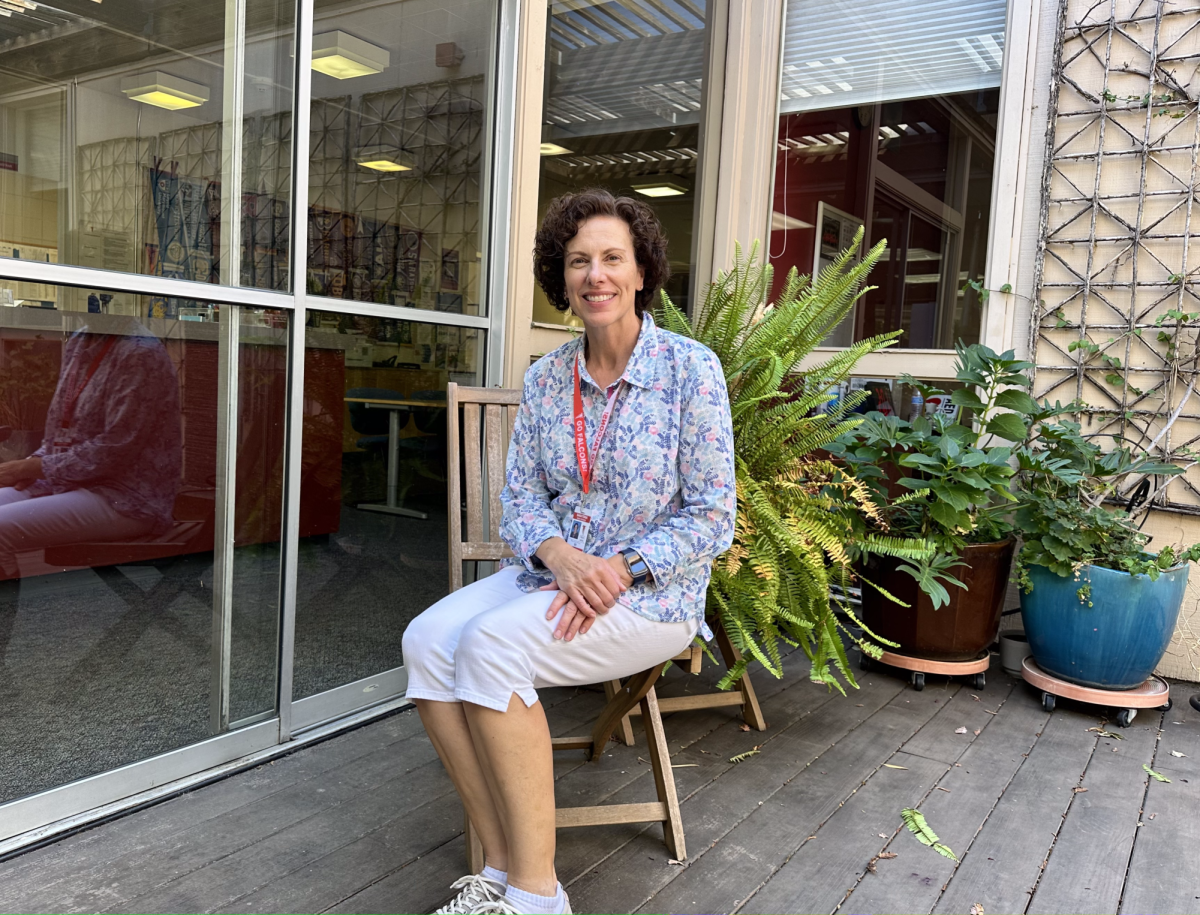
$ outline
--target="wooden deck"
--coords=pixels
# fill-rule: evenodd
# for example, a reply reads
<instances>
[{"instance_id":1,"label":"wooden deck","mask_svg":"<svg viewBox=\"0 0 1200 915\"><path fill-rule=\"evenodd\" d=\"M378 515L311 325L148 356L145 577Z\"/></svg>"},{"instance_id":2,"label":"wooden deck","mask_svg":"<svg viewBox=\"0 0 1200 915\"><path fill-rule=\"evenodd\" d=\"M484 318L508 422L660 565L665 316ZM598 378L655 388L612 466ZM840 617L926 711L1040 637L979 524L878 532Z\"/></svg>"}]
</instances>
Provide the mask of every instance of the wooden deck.
<instances>
[{"instance_id":1,"label":"wooden deck","mask_svg":"<svg viewBox=\"0 0 1200 915\"><path fill-rule=\"evenodd\" d=\"M1188 685L1178 688L1173 711L1141 714L1120 740L1096 733L1104 710L1062 703L1054 714L1042 712L1037 694L994 669L981 693L938 677L917 693L896 672L864 675L861 689L844 698L805 681L802 659L793 658L784 681L757 678L769 731L745 732L731 710L679 713L665 719L681 798L689 857L685 865L669 862L658 825L560 830L558 868L576 912L730 913L901 912L969 913L976 904L986 913L1200 913L1200 717L1187 706ZM0 912L427 912L444 902L465 865L459 803L411 709L169 801L0 863ZM557 755L558 795L563 804L652 800L654 783L642 747L614 746L594 765L572 752ZM604 698L600 692L558 690L545 694L555 734L581 733ZM961 864L920 845L901 824L900 810L918 806ZM705 680L672 670L660 695L702 689ZM761 752L735 765L729 758L757 747ZM1172 781L1150 779L1144 764Z\"/></svg>"}]
</instances>

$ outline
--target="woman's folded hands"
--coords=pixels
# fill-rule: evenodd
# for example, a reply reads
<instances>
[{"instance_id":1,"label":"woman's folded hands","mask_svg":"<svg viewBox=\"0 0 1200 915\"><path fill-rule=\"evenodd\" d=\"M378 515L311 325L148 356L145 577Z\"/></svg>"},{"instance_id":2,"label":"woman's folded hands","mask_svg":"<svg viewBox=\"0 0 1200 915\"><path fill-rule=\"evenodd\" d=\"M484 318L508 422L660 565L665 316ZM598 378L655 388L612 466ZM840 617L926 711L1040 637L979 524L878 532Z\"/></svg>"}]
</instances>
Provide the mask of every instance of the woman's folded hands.
<instances>
[{"instance_id":1,"label":"woman's folded hands","mask_svg":"<svg viewBox=\"0 0 1200 915\"><path fill-rule=\"evenodd\" d=\"M562 538L556 537L548 540L537 549L537 556L554 575L556 580L540 590L559 590L545 616L549 621L561 612L562 616L554 632L554 639L572 640L576 634L584 634L590 629L598 615L606 613L616 604L622 593L633 583L621 555L617 554L606 559L588 554L571 546Z\"/></svg>"}]
</instances>

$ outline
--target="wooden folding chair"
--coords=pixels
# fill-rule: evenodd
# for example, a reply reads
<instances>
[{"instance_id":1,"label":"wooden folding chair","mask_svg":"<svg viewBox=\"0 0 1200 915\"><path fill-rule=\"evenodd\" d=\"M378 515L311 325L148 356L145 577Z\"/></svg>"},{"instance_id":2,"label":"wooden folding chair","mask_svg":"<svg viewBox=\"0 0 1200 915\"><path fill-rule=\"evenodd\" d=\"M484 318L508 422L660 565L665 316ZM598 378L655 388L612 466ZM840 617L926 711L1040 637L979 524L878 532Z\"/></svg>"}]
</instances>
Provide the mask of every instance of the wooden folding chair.
<instances>
[{"instance_id":1,"label":"wooden folding chair","mask_svg":"<svg viewBox=\"0 0 1200 915\"><path fill-rule=\"evenodd\" d=\"M664 714L673 712L736 706L741 708L743 720L754 729L764 731L767 727L748 673L744 673L738 680L735 688L727 691L715 690L686 696L668 697L659 700L659 711ZM714 634L719 649L727 667L732 667L741 657L741 652L733 645L723 627L717 625ZM700 673L704 650L698 645L694 645L670 660L685 665L691 674ZM639 714L639 710L634 708L622 720L618 729L618 737L627 746L634 745L635 739L629 717ZM620 685L617 680L605 684L606 693L610 698Z\"/></svg>"},{"instance_id":2,"label":"wooden folding chair","mask_svg":"<svg viewBox=\"0 0 1200 915\"><path fill-rule=\"evenodd\" d=\"M504 485L507 446L520 401L521 391L507 389L463 387L451 382L447 388L448 517L451 591L463 587L463 561L496 561L513 555L499 534L502 509L498 498ZM644 724L658 801L642 803L601 805L556 809L557 827L661 822L668 851L677 860L685 859L686 849L675 783L654 684L664 666L660 664L630 677L623 685L617 681L606 685L607 700L590 735L552 739L553 750L587 750L589 760L598 760L618 727L629 728L627 715L637 706ZM484 865L482 848L468 817L465 822L469 871L479 873ZM462 503L465 494L467 536L462 531ZM462 475L457 465L460 452L460 406Z\"/></svg>"}]
</instances>

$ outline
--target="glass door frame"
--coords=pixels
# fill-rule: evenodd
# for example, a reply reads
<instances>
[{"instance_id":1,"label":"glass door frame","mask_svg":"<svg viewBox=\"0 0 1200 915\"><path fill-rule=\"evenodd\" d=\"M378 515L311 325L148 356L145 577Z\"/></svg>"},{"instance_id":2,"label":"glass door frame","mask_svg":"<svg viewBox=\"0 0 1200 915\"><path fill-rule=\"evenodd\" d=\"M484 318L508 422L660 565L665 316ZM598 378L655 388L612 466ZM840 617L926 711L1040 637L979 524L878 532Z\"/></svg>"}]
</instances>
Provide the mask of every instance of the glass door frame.
<instances>
[{"instance_id":1,"label":"glass door frame","mask_svg":"<svg viewBox=\"0 0 1200 915\"><path fill-rule=\"evenodd\" d=\"M238 359L223 358L218 418L218 503L227 507L218 517L214 557L213 657L209 739L0 805L0 855L221 775L224 770L271 756L307 730L309 737L328 730L321 726L350 715L355 720L400 706L407 679L402 666L301 700L292 700L299 526L305 338L308 311L319 310L485 330L484 384L497 386L502 380L512 198L517 85L521 0L499 0L493 19L493 77L485 126L481 212L485 316L474 316L324 298L307 294L308 219L293 218L290 237L292 291L282 292L7 258L0 259L0 279L197 300L221 305L233 320L221 323L222 346L237 348L240 308L271 308L289 312L284 495L276 710L241 721L229 722L230 648L233 545L232 485L238 412L229 405L237 391ZM292 213L308 214L313 0L296 0L292 150ZM232 41L244 40L245 0L227 0ZM245 87L245 48L231 55L232 86Z\"/></svg>"}]
</instances>

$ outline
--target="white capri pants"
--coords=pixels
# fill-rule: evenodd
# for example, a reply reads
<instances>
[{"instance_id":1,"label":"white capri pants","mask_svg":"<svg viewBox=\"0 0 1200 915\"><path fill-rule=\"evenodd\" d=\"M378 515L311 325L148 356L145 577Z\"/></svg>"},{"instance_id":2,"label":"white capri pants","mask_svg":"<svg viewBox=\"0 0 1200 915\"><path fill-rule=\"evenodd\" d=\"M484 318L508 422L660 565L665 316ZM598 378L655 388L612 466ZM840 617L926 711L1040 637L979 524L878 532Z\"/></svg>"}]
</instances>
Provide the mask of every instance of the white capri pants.
<instances>
[{"instance_id":1,"label":"white capri pants","mask_svg":"<svg viewBox=\"0 0 1200 915\"><path fill-rule=\"evenodd\" d=\"M114 541L143 536L152 530L154 522L124 517L102 496L85 488L33 498L27 491L0 487L0 580L18 577L17 554L21 552L83 541Z\"/></svg>"},{"instance_id":2,"label":"white capri pants","mask_svg":"<svg viewBox=\"0 0 1200 915\"><path fill-rule=\"evenodd\" d=\"M596 620L589 632L569 641L552 638L558 619L546 620L545 615L558 591L523 592L517 585L519 570L511 566L446 596L413 620L403 636L403 657L408 676L407 698L451 702L468 702L505 712L515 692L528 707L538 701L536 688L587 685L627 677L665 661L687 648L699 628L699 621L661 622L650 620L619 603Z\"/></svg>"}]
</instances>

